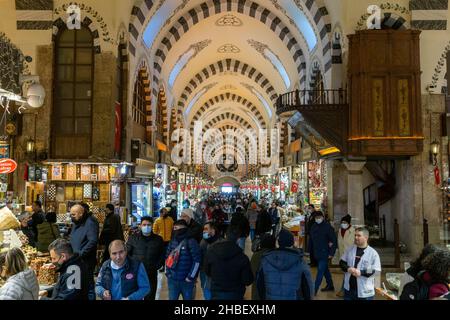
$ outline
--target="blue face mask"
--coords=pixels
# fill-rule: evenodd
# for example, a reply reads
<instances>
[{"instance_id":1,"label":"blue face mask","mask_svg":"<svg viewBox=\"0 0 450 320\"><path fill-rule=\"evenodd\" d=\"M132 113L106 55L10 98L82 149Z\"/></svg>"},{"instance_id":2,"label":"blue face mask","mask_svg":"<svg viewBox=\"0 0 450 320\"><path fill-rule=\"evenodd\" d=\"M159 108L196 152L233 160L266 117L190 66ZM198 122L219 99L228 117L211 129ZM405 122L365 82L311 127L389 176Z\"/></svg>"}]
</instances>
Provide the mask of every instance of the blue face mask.
<instances>
[{"instance_id":1,"label":"blue face mask","mask_svg":"<svg viewBox=\"0 0 450 320\"><path fill-rule=\"evenodd\" d=\"M211 235L207 232L203 232L203 239L207 240L207 239L211 238Z\"/></svg>"},{"instance_id":2,"label":"blue face mask","mask_svg":"<svg viewBox=\"0 0 450 320\"><path fill-rule=\"evenodd\" d=\"M149 235L151 233L152 229L153 228L149 225L147 226L143 226L142 229L142 233L145 235Z\"/></svg>"}]
</instances>

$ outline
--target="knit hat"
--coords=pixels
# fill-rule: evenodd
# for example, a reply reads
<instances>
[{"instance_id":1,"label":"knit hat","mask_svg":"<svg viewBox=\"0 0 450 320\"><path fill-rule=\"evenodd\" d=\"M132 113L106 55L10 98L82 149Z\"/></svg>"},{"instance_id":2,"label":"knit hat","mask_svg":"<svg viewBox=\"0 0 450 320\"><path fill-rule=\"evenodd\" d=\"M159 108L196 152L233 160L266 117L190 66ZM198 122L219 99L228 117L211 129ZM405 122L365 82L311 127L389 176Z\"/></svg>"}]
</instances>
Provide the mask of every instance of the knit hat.
<instances>
[{"instance_id":1,"label":"knit hat","mask_svg":"<svg viewBox=\"0 0 450 320\"><path fill-rule=\"evenodd\" d=\"M351 222L351 217L348 213L346 216L342 217L341 222L345 222L344 221L348 223L349 225Z\"/></svg>"},{"instance_id":2,"label":"knit hat","mask_svg":"<svg viewBox=\"0 0 450 320\"><path fill-rule=\"evenodd\" d=\"M188 208L184 209L183 209L181 213L182 215L184 214L188 216L192 219L194 218L194 213L192 209Z\"/></svg>"},{"instance_id":3,"label":"knit hat","mask_svg":"<svg viewBox=\"0 0 450 320\"><path fill-rule=\"evenodd\" d=\"M280 248L285 248L292 247L294 244L294 238L291 232L287 230L283 229L279 232L278 239L278 244Z\"/></svg>"}]
</instances>

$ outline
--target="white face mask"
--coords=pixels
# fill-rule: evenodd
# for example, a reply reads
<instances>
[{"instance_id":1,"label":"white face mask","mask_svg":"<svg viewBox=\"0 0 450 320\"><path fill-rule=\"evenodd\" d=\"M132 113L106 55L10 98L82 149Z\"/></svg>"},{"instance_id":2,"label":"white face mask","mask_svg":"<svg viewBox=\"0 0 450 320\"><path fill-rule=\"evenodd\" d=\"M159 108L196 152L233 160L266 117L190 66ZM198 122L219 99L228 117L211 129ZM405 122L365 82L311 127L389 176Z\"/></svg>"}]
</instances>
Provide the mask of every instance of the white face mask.
<instances>
[{"instance_id":1,"label":"white face mask","mask_svg":"<svg viewBox=\"0 0 450 320\"><path fill-rule=\"evenodd\" d=\"M318 218L320 219L315 219L315 221L317 224L321 224L323 222L323 218Z\"/></svg>"},{"instance_id":2,"label":"white face mask","mask_svg":"<svg viewBox=\"0 0 450 320\"><path fill-rule=\"evenodd\" d=\"M342 223L341 226L342 229L348 229L349 225L346 223Z\"/></svg>"}]
</instances>

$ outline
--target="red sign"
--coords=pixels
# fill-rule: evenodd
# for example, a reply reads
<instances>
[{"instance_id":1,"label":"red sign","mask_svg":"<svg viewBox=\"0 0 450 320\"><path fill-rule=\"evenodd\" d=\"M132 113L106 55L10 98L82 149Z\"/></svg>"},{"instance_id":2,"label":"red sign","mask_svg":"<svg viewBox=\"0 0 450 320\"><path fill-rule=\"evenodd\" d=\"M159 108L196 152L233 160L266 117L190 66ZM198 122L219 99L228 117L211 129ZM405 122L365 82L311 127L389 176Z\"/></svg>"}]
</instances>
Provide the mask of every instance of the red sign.
<instances>
[{"instance_id":1,"label":"red sign","mask_svg":"<svg viewBox=\"0 0 450 320\"><path fill-rule=\"evenodd\" d=\"M17 168L17 164L14 160L10 159L1 159L0 162L0 174L8 174L14 172Z\"/></svg>"}]
</instances>

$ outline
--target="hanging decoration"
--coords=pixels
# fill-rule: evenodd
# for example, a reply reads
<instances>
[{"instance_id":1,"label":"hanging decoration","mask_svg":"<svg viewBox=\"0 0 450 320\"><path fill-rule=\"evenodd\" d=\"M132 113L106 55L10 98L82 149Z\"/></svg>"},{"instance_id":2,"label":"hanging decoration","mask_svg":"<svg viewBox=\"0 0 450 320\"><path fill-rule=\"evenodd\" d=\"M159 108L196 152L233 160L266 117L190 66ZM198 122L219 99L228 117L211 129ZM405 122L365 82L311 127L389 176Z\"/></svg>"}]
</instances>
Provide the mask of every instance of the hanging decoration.
<instances>
[{"instance_id":1,"label":"hanging decoration","mask_svg":"<svg viewBox=\"0 0 450 320\"><path fill-rule=\"evenodd\" d=\"M441 183L440 172L438 166L436 166L433 171L434 171L435 183L435 184L439 186Z\"/></svg>"}]
</instances>

